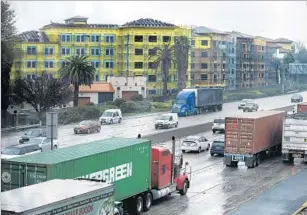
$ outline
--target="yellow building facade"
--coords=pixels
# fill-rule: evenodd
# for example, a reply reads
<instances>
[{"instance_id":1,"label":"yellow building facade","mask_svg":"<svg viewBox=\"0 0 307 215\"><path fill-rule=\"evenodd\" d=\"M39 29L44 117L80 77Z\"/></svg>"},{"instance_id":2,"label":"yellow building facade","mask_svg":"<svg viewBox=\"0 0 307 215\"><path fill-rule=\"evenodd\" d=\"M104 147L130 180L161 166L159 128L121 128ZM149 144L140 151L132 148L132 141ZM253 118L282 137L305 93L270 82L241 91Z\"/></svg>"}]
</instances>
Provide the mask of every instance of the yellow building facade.
<instances>
[{"instance_id":1,"label":"yellow building facade","mask_svg":"<svg viewBox=\"0 0 307 215\"><path fill-rule=\"evenodd\" d=\"M44 71L54 77L58 77L58 70L65 65L65 61L69 56L78 55L84 55L89 56L89 60L96 69L96 74L95 81L106 82L108 76L147 76L148 94L155 94L161 93L162 87L162 82L161 75L155 71L152 64L154 57L150 59L150 55L154 55L153 47L161 47L165 44L169 44L173 45L176 37L185 36L191 39L191 29L187 27L182 27L152 19L141 19L129 22L121 26L117 25L91 24L87 24L87 18L78 16L65 20L65 23L52 23L41 28L40 31L32 31L21 34L21 43L16 46L21 50L22 56L16 60L12 68L12 78L19 74L27 78L33 78ZM175 68L171 68L168 86L169 90L177 88L177 76ZM189 66L187 86L190 86L190 68Z\"/></svg>"}]
</instances>

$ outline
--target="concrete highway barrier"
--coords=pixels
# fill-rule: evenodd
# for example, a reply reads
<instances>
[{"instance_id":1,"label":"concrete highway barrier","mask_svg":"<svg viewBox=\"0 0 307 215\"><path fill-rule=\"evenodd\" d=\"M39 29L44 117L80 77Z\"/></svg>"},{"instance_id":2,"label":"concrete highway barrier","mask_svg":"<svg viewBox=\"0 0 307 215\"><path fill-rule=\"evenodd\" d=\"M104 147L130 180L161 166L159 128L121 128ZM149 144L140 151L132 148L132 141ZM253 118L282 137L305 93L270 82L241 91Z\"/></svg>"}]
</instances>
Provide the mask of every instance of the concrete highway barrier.
<instances>
[{"instance_id":1,"label":"concrete highway barrier","mask_svg":"<svg viewBox=\"0 0 307 215\"><path fill-rule=\"evenodd\" d=\"M149 135L142 136L142 138L144 138L148 139L152 141L152 143L162 143L171 140L171 137L174 136L178 139L187 136L202 133L206 132L211 130L212 124L212 122L208 122L210 123L198 124L193 126L183 127L179 127L178 129L174 130L170 130L165 132ZM290 111L293 109L293 105L289 105L291 106L281 107L283 108L271 109L273 110Z\"/></svg>"}]
</instances>

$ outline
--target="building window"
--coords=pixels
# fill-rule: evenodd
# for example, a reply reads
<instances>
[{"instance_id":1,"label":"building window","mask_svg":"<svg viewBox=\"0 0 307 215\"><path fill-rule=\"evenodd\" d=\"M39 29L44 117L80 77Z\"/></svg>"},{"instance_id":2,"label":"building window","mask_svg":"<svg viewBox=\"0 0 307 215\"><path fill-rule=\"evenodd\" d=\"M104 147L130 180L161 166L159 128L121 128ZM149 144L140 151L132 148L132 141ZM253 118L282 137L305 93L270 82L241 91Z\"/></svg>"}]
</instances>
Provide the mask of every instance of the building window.
<instances>
[{"instance_id":1,"label":"building window","mask_svg":"<svg viewBox=\"0 0 307 215\"><path fill-rule=\"evenodd\" d=\"M264 65L261 65L261 69L264 69Z\"/></svg>"},{"instance_id":2,"label":"building window","mask_svg":"<svg viewBox=\"0 0 307 215\"><path fill-rule=\"evenodd\" d=\"M53 55L54 53L54 48L52 47L47 47L46 49L45 47L44 54L47 55Z\"/></svg>"},{"instance_id":3,"label":"building window","mask_svg":"<svg viewBox=\"0 0 307 215\"><path fill-rule=\"evenodd\" d=\"M72 35L68 34L63 34L60 36L61 42L71 42L71 39Z\"/></svg>"},{"instance_id":4,"label":"building window","mask_svg":"<svg viewBox=\"0 0 307 215\"><path fill-rule=\"evenodd\" d=\"M195 45L195 40L191 40L191 44L192 46Z\"/></svg>"},{"instance_id":5,"label":"building window","mask_svg":"<svg viewBox=\"0 0 307 215\"><path fill-rule=\"evenodd\" d=\"M234 74L234 69L231 69L231 73Z\"/></svg>"},{"instance_id":6,"label":"building window","mask_svg":"<svg viewBox=\"0 0 307 215\"><path fill-rule=\"evenodd\" d=\"M105 68L114 68L114 62L112 61L105 61Z\"/></svg>"},{"instance_id":7,"label":"building window","mask_svg":"<svg viewBox=\"0 0 307 215\"><path fill-rule=\"evenodd\" d=\"M61 48L61 54L65 56L66 55L70 55L71 53L71 48Z\"/></svg>"},{"instance_id":8,"label":"building window","mask_svg":"<svg viewBox=\"0 0 307 215\"><path fill-rule=\"evenodd\" d=\"M90 42L100 42L100 35L91 35L90 38Z\"/></svg>"},{"instance_id":9,"label":"building window","mask_svg":"<svg viewBox=\"0 0 307 215\"><path fill-rule=\"evenodd\" d=\"M67 61L61 61L61 66L62 68L68 65L70 63Z\"/></svg>"},{"instance_id":10,"label":"building window","mask_svg":"<svg viewBox=\"0 0 307 215\"><path fill-rule=\"evenodd\" d=\"M157 75L148 75L148 82L156 82L157 81L156 76Z\"/></svg>"},{"instance_id":11,"label":"building window","mask_svg":"<svg viewBox=\"0 0 307 215\"><path fill-rule=\"evenodd\" d=\"M143 67L143 62L135 62L134 64L134 68L137 69L142 69Z\"/></svg>"},{"instance_id":12,"label":"building window","mask_svg":"<svg viewBox=\"0 0 307 215\"><path fill-rule=\"evenodd\" d=\"M171 37L169 36L163 36L163 42L170 42L171 41Z\"/></svg>"},{"instance_id":13,"label":"building window","mask_svg":"<svg viewBox=\"0 0 307 215\"><path fill-rule=\"evenodd\" d=\"M208 46L208 40L201 40L201 46Z\"/></svg>"},{"instance_id":14,"label":"building window","mask_svg":"<svg viewBox=\"0 0 307 215\"><path fill-rule=\"evenodd\" d=\"M156 90L148 90L148 94L156 94L157 93Z\"/></svg>"},{"instance_id":15,"label":"building window","mask_svg":"<svg viewBox=\"0 0 307 215\"><path fill-rule=\"evenodd\" d=\"M234 62L234 58L231 59L232 63L232 64L236 64Z\"/></svg>"},{"instance_id":16,"label":"building window","mask_svg":"<svg viewBox=\"0 0 307 215\"><path fill-rule=\"evenodd\" d=\"M148 53L150 56L155 55L156 55L156 51L157 53L156 49L149 49Z\"/></svg>"},{"instance_id":17,"label":"building window","mask_svg":"<svg viewBox=\"0 0 307 215\"><path fill-rule=\"evenodd\" d=\"M114 56L114 48L106 48L105 51L105 55L108 56Z\"/></svg>"},{"instance_id":18,"label":"building window","mask_svg":"<svg viewBox=\"0 0 307 215\"><path fill-rule=\"evenodd\" d=\"M37 62L35 61L27 61L27 68L36 68L37 64Z\"/></svg>"},{"instance_id":19,"label":"building window","mask_svg":"<svg viewBox=\"0 0 307 215\"><path fill-rule=\"evenodd\" d=\"M143 49L135 49L135 55L143 55Z\"/></svg>"},{"instance_id":20,"label":"building window","mask_svg":"<svg viewBox=\"0 0 307 215\"><path fill-rule=\"evenodd\" d=\"M99 56L100 54L100 48L91 48L90 51L91 51L91 55L94 56Z\"/></svg>"},{"instance_id":21,"label":"building window","mask_svg":"<svg viewBox=\"0 0 307 215\"><path fill-rule=\"evenodd\" d=\"M195 69L195 63L191 63L191 69Z\"/></svg>"},{"instance_id":22,"label":"building window","mask_svg":"<svg viewBox=\"0 0 307 215\"><path fill-rule=\"evenodd\" d=\"M207 69L208 68L208 64L206 63L201 63L201 69Z\"/></svg>"},{"instance_id":23,"label":"building window","mask_svg":"<svg viewBox=\"0 0 307 215\"><path fill-rule=\"evenodd\" d=\"M100 61L91 61L91 65L95 68L100 68Z\"/></svg>"},{"instance_id":24,"label":"building window","mask_svg":"<svg viewBox=\"0 0 307 215\"><path fill-rule=\"evenodd\" d=\"M155 63L153 62L149 62L148 65L149 70L150 69L154 69L155 67Z\"/></svg>"},{"instance_id":25,"label":"building window","mask_svg":"<svg viewBox=\"0 0 307 215\"><path fill-rule=\"evenodd\" d=\"M76 56L77 55L81 55L84 56L85 54L85 48L76 48L75 51Z\"/></svg>"},{"instance_id":26,"label":"building window","mask_svg":"<svg viewBox=\"0 0 307 215\"><path fill-rule=\"evenodd\" d=\"M234 54L235 53L235 49L233 47L231 52Z\"/></svg>"},{"instance_id":27,"label":"building window","mask_svg":"<svg viewBox=\"0 0 307 215\"><path fill-rule=\"evenodd\" d=\"M201 74L201 80L208 80L208 78L207 74Z\"/></svg>"},{"instance_id":28,"label":"building window","mask_svg":"<svg viewBox=\"0 0 307 215\"><path fill-rule=\"evenodd\" d=\"M217 75L215 73L213 76L214 83L218 82L217 81Z\"/></svg>"},{"instance_id":29,"label":"building window","mask_svg":"<svg viewBox=\"0 0 307 215\"><path fill-rule=\"evenodd\" d=\"M195 52L193 51L191 51L191 57L195 57Z\"/></svg>"},{"instance_id":30,"label":"building window","mask_svg":"<svg viewBox=\"0 0 307 215\"><path fill-rule=\"evenodd\" d=\"M217 65L218 64L214 63L214 69L217 69Z\"/></svg>"},{"instance_id":31,"label":"building window","mask_svg":"<svg viewBox=\"0 0 307 215\"><path fill-rule=\"evenodd\" d=\"M143 42L143 36L141 35L135 35L134 38L134 42Z\"/></svg>"},{"instance_id":32,"label":"building window","mask_svg":"<svg viewBox=\"0 0 307 215\"><path fill-rule=\"evenodd\" d=\"M223 75L223 80L227 79L226 78L226 75L224 73Z\"/></svg>"},{"instance_id":33,"label":"building window","mask_svg":"<svg viewBox=\"0 0 307 215\"><path fill-rule=\"evenodd\" d=\"M157 42L157 36L149 36L148 39L149 42Z\"/></svg>"},{"instance_id":34,"label":"building window","mask_svg":"<svg viewBox=\"0 0 307 215\"><path fill-rule=\"evenodd\" d=\"M45 61L44 64L45 68L54 68L54 62L52 61Z\"/></svg>"},{"instance_id":35,"label":"building window","mask_svg":"<svg viewBox=\"0 0 307 215\"><path fill-rule=\"evenodd\" d=\"M115 41L115 36L113 35L106 35L105 38L105 42L108 43L114 43Z\"/></svg>"},{"instance_id":36,"label":"building window","mask_svg":"<svg viewBox=\"0 0 307 215\"><path fill-rule=\"evenodd\" d=\"M75 41L78 42L85 42L85 35L76 35L75 37Z\"/></svg>"},{"instance_id":37,"label":"building window","mask_svg":"<svg viewBox=\"0 0 307 215\"><path fill-rule=\"evenodd\" d=\"M208 57L208 53L206 52L201 52L201 57Z\"/></svg>"},{"instance_id":38,"label":"building window","mask_svg":"<svg viewBox=\"0 0 307 215\"><path fill-rule=\"evenodd\" d=\"M34 80L38 77L37 76L36 74L27 74L27 80L32 80L30 79Z\"/></svg>"},{"instance_id":39,"label":"building window","mask_svg":"<svg viewBox=\"0 0 307 215\"><path fill-rule=\"evenodd\" d=\"M27 54L29 55L33 55L37 54L36 49L36 47L30 46L28 46L27 49Z\"/></svg>"}]
</instances>

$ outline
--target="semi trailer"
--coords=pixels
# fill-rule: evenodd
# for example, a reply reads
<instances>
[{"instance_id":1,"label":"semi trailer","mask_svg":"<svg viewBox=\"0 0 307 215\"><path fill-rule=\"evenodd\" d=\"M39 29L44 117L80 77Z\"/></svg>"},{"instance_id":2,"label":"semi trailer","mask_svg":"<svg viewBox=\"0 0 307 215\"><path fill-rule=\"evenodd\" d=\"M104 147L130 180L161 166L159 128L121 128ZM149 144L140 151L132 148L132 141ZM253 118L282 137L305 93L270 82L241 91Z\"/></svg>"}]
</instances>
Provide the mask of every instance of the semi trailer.
<instances>
[{"instance_id":1,"label":"semi trailer","mask_svg":"<svg viewBox=\"0 0 307 215\"><path fill-rule=\"evenodd\" d=\"M259 111L261 112L242 113L241 115L232 117L226 117L225 130L225 139L224 162L227 166L237 166L238 162L243 161L248 168L252 168L258 166L260 163L261 158L267 155L274 155L281 154L282 135L283 119L286 113L283 111Z\"/></svg>"},{"instance_id":2,"label":"semi trailer","mask_svg":"<svg viewBox=\"0 0 307 215\"><path fill-rule=\"evenodd\" d=\"M55 179L48 181L8 191L1 193L1 215L48 215L52 214L57 215L75 214L102 215L124 215L122 208L120 208L121 204L117 204L114 200L114 186L111 184L89 181L83 181L68 179Z\"/></svg>"},{"instance_id":3,"label":"semi trailer","mask_svg":"<svg viewBox=\"0 0 307 215\"><path fill-rule=\"evenodd\" d=\"M172 193L178 193L185 195L190 185L190 177L186 170L188 163L183 166L183 161L175 158L175 156L169 149L159 146L152 146L151 141L145 139L123 138L111 138L59 149L52 151L39 153L33 156L24 156L14 159L2 160L1 170L2 174L1 187L2 192L54 179L81 179L79 178L102 180L108 183L114 183L115 187L115 201L121 201L126 212L133 215L149 210L153 201L163 197ZM173 138L173 147L172 151L175 152L175 138Z\"/></svg>"},{"instance_id":4,"label":"semi trailer","mask_svg":"<svg viewBox=\"0 0 307 215\"><path fill-rule=\"evenodd\" d=\"M223 89L221 88L196 88L194 89L184 89L177 94L176 99L173 103L171 110L171 113L177 113L179 117L180 116L186 116L200 114L205 111L217 111L215 110L221 111L223 107Z\"/></svg>"}]
</instances>

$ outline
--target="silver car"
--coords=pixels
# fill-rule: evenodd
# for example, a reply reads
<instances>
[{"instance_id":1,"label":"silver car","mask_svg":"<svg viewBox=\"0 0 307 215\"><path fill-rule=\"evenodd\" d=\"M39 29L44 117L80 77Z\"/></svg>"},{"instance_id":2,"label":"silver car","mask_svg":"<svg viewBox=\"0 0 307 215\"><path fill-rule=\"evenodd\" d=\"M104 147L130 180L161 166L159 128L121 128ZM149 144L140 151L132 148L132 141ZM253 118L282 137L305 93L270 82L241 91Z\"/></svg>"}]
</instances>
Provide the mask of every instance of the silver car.
<instances>
[{"instance_id":1,"label":"silver car","mask_svg":"<svg viewBox=\"0 0 307 215\"><path fill-rule=\"evenodd\" d=\"M243 110L243 112L249 112L258 111L259 107L256 103L252 102L253 103L246 103L244 107L242 108Z\"/></svg>"},{"instance_id":2,"label":"silver car","mask_svg":"<svg viewBox=\"0 0 307 215\"><path fill-rule=\"evenodd\" d=\"M51 150L51 139L50 139L46 137L36 137L38 138L33 138L27 143L34 144L38 144L40 147L42 151L47 151ZM57 149L59 146L57 139L54 139L53 142L53 149Z\"/></svg>"},{"instance_id":3,"label":"silver car","mask_svg":"<svg viewBox=\"0 0 307 215\"><path fill-rule=\"evenodd\" d=\"M239 110L244 108L247 103L254 103L252 99L243 99L243 101L242 99L238 105L238 108Z\"/></svg>"}]
</instances>

